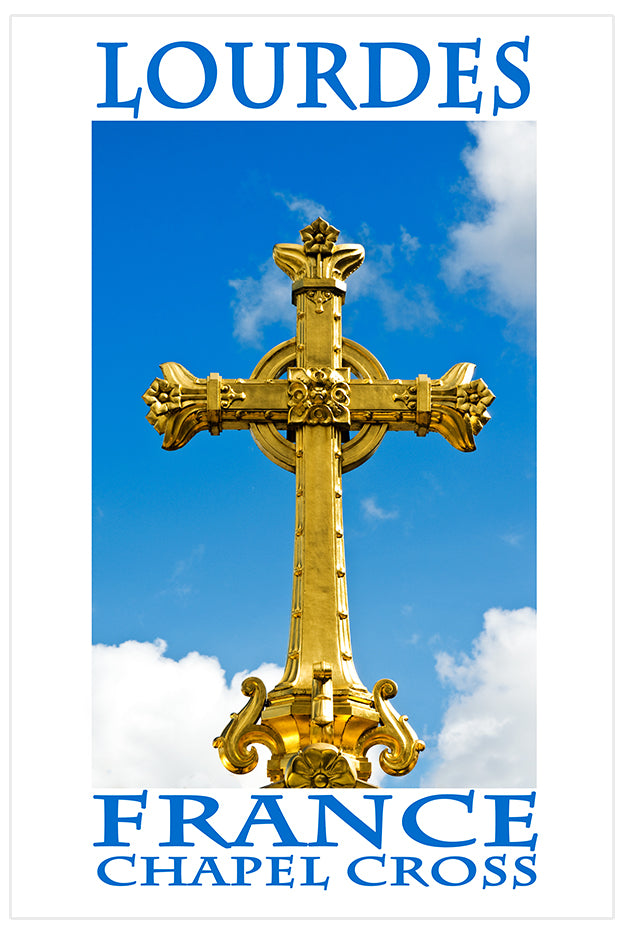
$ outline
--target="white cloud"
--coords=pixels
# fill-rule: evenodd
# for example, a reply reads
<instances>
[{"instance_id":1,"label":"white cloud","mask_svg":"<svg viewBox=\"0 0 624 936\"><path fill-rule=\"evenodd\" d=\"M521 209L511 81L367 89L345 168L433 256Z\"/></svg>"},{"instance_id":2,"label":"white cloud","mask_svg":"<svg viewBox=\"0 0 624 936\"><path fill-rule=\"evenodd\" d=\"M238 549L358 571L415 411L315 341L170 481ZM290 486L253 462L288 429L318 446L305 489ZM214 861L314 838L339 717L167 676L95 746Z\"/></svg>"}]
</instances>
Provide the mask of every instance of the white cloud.
<instances>
[{"instance_id":1,"label":"white cloud","mask_svg":"<svg viewBox=\"0 0 624 936\"><path fill-rule=\"evenodd\" d=\"M231 304L234 314L234 335L244 344L260 347L262 343L264 326L281 323L294 331L294 316L290 300L288 281L284 274L270 258L260 266L259 277L249 277L229 281L229 285L235 290L236 296ZM320 216L329 221L329 213L324 205L303 196L295 196L280 192L273 192L274 196L282 200L290 211L296 214L302 224L308 224Z\"/></svg>"},{"instance_id":2,"label":"white cloud","mask_svg":"<svg viewBox=\"0 0 624 936\"><path fill-rule=\"evenodd\" d=\"M391 330L402 328L409 329L416 327L426 328L438 321L438 314L424 287L414 283L398 288L389 276L394 266L393 253L396 245L380 244L367 248L366 261L349 281L349 299L351 303L359 299L373 299L383 313L386 327ZM234 335L243 343L258 347L262 346L263 328L268 325L280 323L294 331L294 314L289 299L289 291L284 273L269 259L261 266L259 277L249 277L229 281L229 285L235 290L236 296L231 303L234 315Z\"/></svg>"},{"instance_id":3,"label":"white cloud","mask_svg":"<svg viewBox=\"0 0 624 936\"><path fill-rule=\"evenodd\" d=\"M179 661L165 657L166 643L158 638L154 643L128 641L118 646L97 645L93 649L93 783L101 787L229 787L236 786L259 787L267 783L266 772L267 748L257 745L260 762L254 771L244 776L233 775L223 767L212 743L227 724L231 713L242 709L248 700L240 691L241 682L249 673L237 673L228 686L218 659L192 652ZM252 672L263 680L269 691L280 680L282 668L266 662Z\"/></svg>"},{"instance_id":4,"label":"white cloud","mask_svg":"<svg viewBox=\"0 0 624 936\"><path fill-rule=\"evenodd\" d=\"M280 192L274 192L273 194L284 202L289 210L297 215L302 223L308 224L317 219L319 216L329 221L329 211L325 206L311 199L301 196L295 196Z\"/></svg>"},{"instance_id":5,"label":"white cloud","mask_svg":"<svg viewBox=\"0 0 624 936\"><path fill-rule=\"evenodd\" d=\"M271 258L261 266L259 278L250 277L229 281L229 285L236 291L236 297L231 303L234 313L234 335L243 343L259 347L262 341L262 331L264 326L279 323L289 327L294 332L294 315L290 301L290 291L288 287L288 280L284 273L276 266Z\"/></svg>"},{"instance_id":6,"label":"white cloud","mask_svg":"<svg viewBox=\"0 0 624 936\"><path fill-rule=\"evenodd\" d=\"M373 299L382 311L388 329L427 327L438 321L438 314L424 287L416 282L398 288L389 276L394 268L395 244L371 244L366 248L366 261L349 282L349 300ZM242 343L261 347L264 326L279 323L294 329L294 322L283 274L270 259L260 266L259 277L249 277L230 281L229 285L235 290L236 296L231 304L234 314L234 334ZM320 216L331 222L331 212L322 204L307 197L274 191L274 196L284 202L286 206L305 225ZM420 247L420 240L401 226L399 249L408 261L412 262L415 253ZM362 223L359 235L370 241L372 237L368 224ZM341 242L352 242L350 235L342 230Z\"/></svg>"},{"instance_id":7,"label":"white cloud","mask_svg":"<svg viewBox=\"0 0 624 936\"><path fill-rule=\"evenodd\" d=\"M394 244L374 244L366 247L366 261L353 277L349 279L349 302L360 299L374 299L383 313L386 327L390 330L400 329L427 328L438 321L439 316L426 290L421 284L413 283L398 288L390 276L394 267ZM362 232L366 236L371 236L365 225Z\"/></svg>"},{"instance_id":8,"label":"white cloud","mask_svg":"<svg viewBox=\"0 0 624 936\"><path fill-rule=\"evenodd\" d=\"M93 786L102 787L210 788L227 787L259 788L267 784L266 765L269 750L258 743L259 764L247 775L231 774L221 763L213 742L227 724L231 713L240 711L248 700L240 691L242 680L249 675L260 676L269 691L281 678L283 670L274 664L263 664L256 669L235 674L228 686L218 659L192 652L178 661L165 657L166 642L158 638L153 643L128 641L118 646L100 645L93 646ZM379 747L371 755L373 784L381 786L387 778L378 765Z\"/></svg>"},{"instance_id":9,"label":"white cloud","mask_svg":"<svg viewBox=\"0 0 624 936\"><path fill-rule=\"evenodd\" d=\"M519 547L523 539L523 534L513 532L509 532L504 534L500 534L500 539L508 545L514 547Z\"/></svg>"},{"instance_id":10,"label":"white cloud","mask_svg":"<svg viewBox=\"0 0 624 936\"><path fill-rule=\"evenodd\" d=\"M365 515L368 519L379 520L385 520L397 518L398 514L397 510L391 511L385 510L378 505L375 497L367 497L360 502Z\"/></svg>"},{"instance_id":11,"label":"white cloud","mask_svg":"<svg viewBox=\"0 0 624 936\"><path fill-rule=\"evenodd\" d=\"M439 495L444 494L444 489L439 480L438 476L434 472L428 471L422 471L421 476L434 494Z\"/></svg>"},{"instance_id":12,"label":"white cloud","mask_svg":"<svg viewBox=\"0 0 624 936\"><path fill-rule=\"evenodd\" d=\"M192 568L203 556L205 549L204 544L198 544L187 556L176 561L173 570L166 583L166 587L159 591L157 595L174 595L179 598L183 598L194 592L194 589L190 583L185 580Z\"/></svg>"},{"instance_id":13,"label":"white cloud","mask_svg":"<svg viewBox=\"0 0 624 936\"><path fill-rule=\"evenodd\" d=\"M516 787L531 786L535 784L536 684L536 614L534 609L503 610L494 608L485 613L483 630L474 642L470 656L463 653L456 659L444 652L436 654L436 667L439 677L454 693L448 705L435 750L437 765L422 777L421 785L436 787Z\"/></svg>"},{"instance_id":14,"label":"white cloud","mask_svg":"<svg viewBox=\"0 0 624 936\"><path fill-rule=\"evenodd\" d=\"M128 641L118 646L97 645L93 649L93 785L100 787L258 787L266 783L267 750L258 744L260 763L252 773L242 776L231 774L222 765L211 741L222 732L232 711L240 711L247 700L239 688L248 671L237 673L228 684L218 659L192 652L177 662L165 656L166 643L159 639L153 643ZM511 611L492 609L485 613L483 631L474 642L472 652L455 659L446 653L437 653L436 666L440 678L453 692L436 745L437 766L421 778L421 786L442 787L532 786L535 780L535 610L527 608ZM253 670L270 690L281 678L282 668L268 662ZM376 767L373 782L384 783L383 776ZM416 643L419 635L414 634L409 642Z\"/></svg>"},{"instance_id":15,"label":"white cloud","mask_svg":"<svg viewBox=\"0 0 624 936\"><path fill-rule=\"evenodd\" d=\"M421 245L419 240L416 236L409 234L405 227L401 225L401 237L400 248L409 262L412 262L415 254Z\"/></svg>"},{"instance_id":16,"label":"white cloud","mask_svg":"<svg viewBox=\"0 0 624 936\"><path fill-rule=\"evenodd\" d=\"M495 306L494 311L505 316L511 328L510 334L526 336L528 330L532 330L535 311L536 235L535 191L536 177L535 124L526 122L479 122L469 126L478 144L464 152L463 159L469 171L475 194L479 200L485 199L488 207L485 216L477 221L464 221L450 231L451 250L442 263L442 273L448 285L454 288L488 285Z\"/></svg>"}]
</instances>

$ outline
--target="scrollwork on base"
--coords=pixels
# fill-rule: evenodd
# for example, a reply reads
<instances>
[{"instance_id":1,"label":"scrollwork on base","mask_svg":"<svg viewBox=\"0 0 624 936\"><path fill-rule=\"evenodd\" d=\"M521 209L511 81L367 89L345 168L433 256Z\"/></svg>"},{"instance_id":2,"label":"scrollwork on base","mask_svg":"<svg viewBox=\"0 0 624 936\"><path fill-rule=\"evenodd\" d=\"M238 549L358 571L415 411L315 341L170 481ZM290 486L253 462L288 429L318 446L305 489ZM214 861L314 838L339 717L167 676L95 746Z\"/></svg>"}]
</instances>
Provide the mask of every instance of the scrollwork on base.
<instances>
[{"instance_id":1,"label":"scrollwork on base","mask_svg":"<svg viewBox=\"0 0 624 936\"><path fill-rule=\"evenodd\" d=\"M368 750L375 745L383 744L387 747L380 755L379 762L382 769L388 774L394 776L402 776L410 772L416 764L420 753L425 749L425 744L420 741L408 722L407 716L400 716L388 700L396 696L398 689L396 683L388 678L377 681L373 689L373 698L374 706L381 718L381 725L367 731L360 737L355 753L360 757L365 756Z\"/></svg>"},{"instance_id":2,"label":"scrollwork on base","mask_svg":"<svg viewBox=\"0 0 624 936\"><path fill-rule=\"evenodd\" d=\"M269 726L256 724L266 702L266 687L258 677L249 676L242 682L241 691L251 699L239 713L233 713L229 723L220 736L213 741L213 746L217 748L221 760L224 766L233 773L242 774L250 772L257 766L258 760L257 748L249 745L259 743L268 747L273 756L282 756L285 752L284 744L280 736Z\"/></svg>"},{"instance_id":3,"label":"scrollwork on base","mask_svg":"<svg viewBox=\"0 0 624 936\"><path fill-rule=\"evenodd\" d=\"M268 767L269 778L274 781L270 786L293 788L352 788L370 785L362 781L370 776L370 763L365 755L375 745L386 745L379 758L380 767L389 775L403 776L412 770L425 746L409 725L406 716L399 716L388 700L397 694L397 685L391 679L382 679L375 684L373 691L373 704L381 719L381 724L363 733L354 749L342 750L330 744L318 743L305 746L294 754L286 752L284 742L278 733L267 724L257 724L266 702L266 688L258 677L248 677L242 684L242 692L251 699L240 712L232 714L230 722L221 735L213 742L225 767L233 773L242 774L252 771L258 764L258 754L254 744L264 744L272 754Z\"/></svg>"}]
</instances>

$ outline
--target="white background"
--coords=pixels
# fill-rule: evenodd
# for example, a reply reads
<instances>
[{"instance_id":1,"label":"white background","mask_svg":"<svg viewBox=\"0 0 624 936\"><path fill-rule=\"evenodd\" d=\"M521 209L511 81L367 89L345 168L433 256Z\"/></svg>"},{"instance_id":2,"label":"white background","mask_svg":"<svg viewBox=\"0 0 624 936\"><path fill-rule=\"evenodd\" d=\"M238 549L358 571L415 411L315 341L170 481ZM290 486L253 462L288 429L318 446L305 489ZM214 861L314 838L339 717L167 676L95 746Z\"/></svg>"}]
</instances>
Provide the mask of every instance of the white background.
<instances>
[{"instance_id":1,"label":"white background","mask_svg":"<svg viewBox=\"0 0 624 936\"><path fill-rule=\"evenodd\" d=\"M516 19L471 17L308 21L145 18L18 18L13 21L13 567L13 916L18 917L214 917L275 915L275 888L226 889L106 888L96 879L93 843L101 829L90 786L90 138L92 119L132 119L131 111L96 109L104 88L103 52L96 42L127 41L119 62L128 61L127 98L143 85L140 119L368 119L370 111L348 112L339 101L316 113L295 107L303 92L266 111L233 111L218 89L202 109L175 112L150 103L144 73L150 57L161 45L184 38L204 43L217 57L226 41L334 41L354 50L361 41L409 41L429 52L441 41L482 41L483 87L491 86L484 56L505 41L530 35L531 99L521 110L500 113L498 118L538 121L538 733L537 884L523 890L451 888L359 888L353 917L609 917L611 913L611 657L611 338L611 21L605 17L520 17ZM436 108L444 96L445 73L435 69L417 112L392 108L375 119L449 119L449 111ZM329 892L315 895L314 916L345 915L344 901ZM288 916L311 915L311 909L288 908ZM491 118L491 103L485 101L480 119ZM417 794L400 790L406 806ZM365 100L365 77L358 100Z\"/></svg>"}]
</instances>

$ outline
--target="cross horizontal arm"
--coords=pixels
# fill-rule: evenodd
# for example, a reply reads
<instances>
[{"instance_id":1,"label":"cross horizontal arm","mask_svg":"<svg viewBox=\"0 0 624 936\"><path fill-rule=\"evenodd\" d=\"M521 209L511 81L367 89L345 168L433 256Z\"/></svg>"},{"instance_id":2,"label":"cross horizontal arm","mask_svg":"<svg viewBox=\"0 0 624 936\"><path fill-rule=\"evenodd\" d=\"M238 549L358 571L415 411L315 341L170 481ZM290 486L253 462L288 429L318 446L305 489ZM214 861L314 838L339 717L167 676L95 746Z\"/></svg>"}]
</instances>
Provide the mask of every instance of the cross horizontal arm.
<instances>
[{"instance_id":1,"label":"cross horizontal arm","mask_svg":"<svg viewBox=\"0 0 624 936\"><path fill-rule=\"evenodd\" d=\"M214 372L207 378L197 378L181 365L171 362L160 365L164 376L153 381L143 397L150 408L146 418L160 434L164 435L163 448L173 450L181 448L199 431L206 430L215 435L226 429L246 429L253 423L271 423L278 428L286 428L288 409L288 394L287 381L281 380L227 379Z\"/></svg>"},{"instance_id":2,"label":"cross horizontal arm","mask_svg":"<svg viewBox=\"0 0 624 936\"><path fill-rule=\"evenodd\" d=\"M474 438L490 418L487 407L495 398L483 380L471 380L476 365L465 363L456 365L436 381L421 373L415 381L393 380L350 381L350 403L351 425L355 429L365 425L385 424L391 430L412 430L422 437L431 431L438 432L460 451L473 451L475 447Z\"/></svg>"},{"instance_id":3,"label":"cross horizontal arm","mask_svg":"<svg viewBox=\"0 0 624 936\"><path fill-rule=\"evenodd\" d=\"M287 383L283 380L270 381L247 379L232 379L220 378L221 429L247 428L250 422L269 422L279 426L283 422L285 428L288 410Z\"/></svg>"},{"instance_id":4,"label":"cross horizontal arm","mask_svg":"<svg viewBox=\"0 0 624 936\"><path fill-rule=\"evenodd\" d=\"M336 371L289 369L289 380L271 379L225 379L214 372L206 378L196 378L181 365L170 362L160 366L164 377L152 382L142 399L151 407L146 417L164 438L163 447L168 450L180 449L199 431L206 430L215 435L226 429L246 429L255 424L271 424L277 431L310 418L312 414L326 410L327 406L316 407L309 401L332 387L338 401L328 400L339 415L327 409L327 420L344 423L356 432L364 426L383 425L392 430L411 430L422 436L432 431L440 434L461 451L474 451L474 438L490 418L487 407L495 398L483 380L471 380L475 365L465 363L457 364L437 381L421 374L414 380L366 379L350 379L348 368Z\"/></svg>"}]
</instances>

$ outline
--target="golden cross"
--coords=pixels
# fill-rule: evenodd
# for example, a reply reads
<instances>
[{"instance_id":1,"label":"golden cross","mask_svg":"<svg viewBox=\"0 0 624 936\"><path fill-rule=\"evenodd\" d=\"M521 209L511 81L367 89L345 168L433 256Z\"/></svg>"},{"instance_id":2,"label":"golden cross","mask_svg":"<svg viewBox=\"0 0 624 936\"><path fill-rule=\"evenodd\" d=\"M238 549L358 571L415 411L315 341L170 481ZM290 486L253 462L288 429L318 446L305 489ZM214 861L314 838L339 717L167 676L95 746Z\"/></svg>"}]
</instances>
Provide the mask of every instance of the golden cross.
<instances>
[{"instance_id":1,"label":"golden cross","mask_svg":"<svg viewBox=\"0 0 624 936\"><path fill-rule=\"evenodd\" d=\"M143 398L150 408L147 418L164 437L163 448L178 450L202 429L218 435L222 430L248 428L263 453L281 467L295 473L296 497L293 591L289 646L283 678L269 694L260 679L249 676L241 687L250 700L214 742L225 767L243 774L255 768L259 758L254 743L266 744L271 753L267 768L272 787L366 787L372 767L366 755L371 746L384 745L379 764L389 775L404 775L413 768L424 745L388 700L396 696L397 685L387 678L377 682L371 694L359 680L352 657L347 597L342 500L342 474L362 464L375 452L387 430L410 430L421 436L435 430L461 451L474 451L474 437L489 418L487 407L495 398L482 380L472 380L474 364L458 363L437 381L423 374L409 380L390 380L378 360L367 349L342 336L342 313L347 279L365 260L362 245L337 243L338 230L319 218L300 232L304 244L278 244L273 251L274 262L292 279L292 299L297 315L296 337L273 348L260 360L249 379L224 379L215 373L199 380L178 363L161 364L164 379L155 379Z\"/></svg>"}]
</instances>

